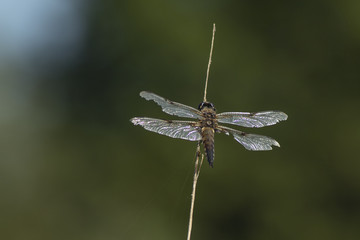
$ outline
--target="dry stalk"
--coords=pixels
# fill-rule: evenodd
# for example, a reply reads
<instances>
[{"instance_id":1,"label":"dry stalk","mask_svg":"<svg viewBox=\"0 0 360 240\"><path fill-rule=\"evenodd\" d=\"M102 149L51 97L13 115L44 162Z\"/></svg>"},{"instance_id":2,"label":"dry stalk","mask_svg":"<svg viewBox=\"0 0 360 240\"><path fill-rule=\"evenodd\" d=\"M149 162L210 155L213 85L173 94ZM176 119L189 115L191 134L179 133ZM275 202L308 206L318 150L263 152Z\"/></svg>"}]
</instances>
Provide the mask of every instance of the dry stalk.
<instances>
[{"instance_id":1,"label":"dry stalk","mask_svg":"<svg viewBox=\"0 0 360 240\"><path fill-rule=\"evenodd\" d=\"M207 70L206 80L205 84L204 93L204 102L208 101L206 100L207 90L208 80L210 67L212 59L212 55L214 42L215 32L216 31L215 22L213 25L213 30L211 46L209 60Z\"/></svg>"},{"instance_id":2,"label":"dry stalk","mask_svg":"<svg viewBox=\"0 0 360 240\"><path fill-rule=\"evenodd\" d=\"M195 201L196 188L197 182L200 172L204 157L200 150L200 142L199 140L197 147L196 154L196 158L195 162L194 171L193 188L191 196L191 204L189 222L188 231L187 240L190 240L191 238L191 234L193 218L194 205ZM201 159L199 162L200 157L201 155Z\"/></svg>"},{"instance_id":3,"label":"dry stalk","mask_svg":"<svg viewBox=\"0 0 360 240\"><path fill-rule=\"evenodd\" d=\"M199 141L197 146L196 155L195 165L194 169L193 188L191 196L191 203L189 220L188 231L187 240L190 240L191 238L192 227L193 219L194 206L195 202L196 188L197 183L201 168L204 157L204 156L205 155L201 154L200 147L201 141ZM209 73L212 57L213 48L214 42L214 38L216 29L215 26L215 22L213 25L213 30L211 46L209 60L207 70L207 71L204 94L204 102L206 102L207 87L208 83ZM201 156L201 160L199 163L200 155Z\"/></svg>"}]
</instances>

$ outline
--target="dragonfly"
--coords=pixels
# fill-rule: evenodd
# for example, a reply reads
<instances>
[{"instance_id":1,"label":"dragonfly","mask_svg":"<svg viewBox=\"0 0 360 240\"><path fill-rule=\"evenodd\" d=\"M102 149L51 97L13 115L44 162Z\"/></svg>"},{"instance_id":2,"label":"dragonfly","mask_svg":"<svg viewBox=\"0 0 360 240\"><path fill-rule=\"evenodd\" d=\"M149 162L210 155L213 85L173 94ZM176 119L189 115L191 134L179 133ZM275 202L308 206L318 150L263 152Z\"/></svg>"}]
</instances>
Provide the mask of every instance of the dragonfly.
<instances>
[{"instance_id":1,"label":"dragonfly","mask_svg":"<svg viewBox=\"0 0 360 240\"><path fill-rule=\"evenodd\" d=\"M251 128L258 128L276 124L281 121L287 120L288 116L284 113L280 111L243 112L225 112L217 114L213 103L205 101L199 104L198 109L166 99L151 92L143 91L139 95L147 100L152 100L161 107L163 112L180 117L196 119L196 121L166 120L144 117L135 117L130 120L134 125L139 125L149 131L170 137L193 141L198 141L203 144L206 156L210 166L213 167L215 156L215 152L214 137L215 133L224 133L233 136L235 140L245 147L245 149L255 151L261 151L272 150L272 146L280 147L280 145L276 140L269 137L255 134L249 134L235 129L220 125L219 123L229 124Z\"/></svg>"}]
</instances>

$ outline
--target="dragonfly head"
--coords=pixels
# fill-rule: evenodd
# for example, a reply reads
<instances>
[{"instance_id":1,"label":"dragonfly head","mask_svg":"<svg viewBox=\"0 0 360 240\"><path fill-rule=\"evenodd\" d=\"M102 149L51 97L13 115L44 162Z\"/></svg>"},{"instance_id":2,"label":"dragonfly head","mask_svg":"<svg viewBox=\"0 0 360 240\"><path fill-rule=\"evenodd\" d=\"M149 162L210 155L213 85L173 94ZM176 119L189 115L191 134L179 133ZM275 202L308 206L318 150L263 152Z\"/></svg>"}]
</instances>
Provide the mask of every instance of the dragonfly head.
<instances>
[{"instance_id":1,"label":"dragonfly head","mask_svg":"<svg viewBox=\"0 0 360 240\"><path fill-rule=\"evenodd\" d=\"M198 110L202 111L201 110L205 108L209 108L215 111L216 111L216 110L213 104L209 102L203 102L199 104L198 109Z\"/></svg>"}]
</instances>

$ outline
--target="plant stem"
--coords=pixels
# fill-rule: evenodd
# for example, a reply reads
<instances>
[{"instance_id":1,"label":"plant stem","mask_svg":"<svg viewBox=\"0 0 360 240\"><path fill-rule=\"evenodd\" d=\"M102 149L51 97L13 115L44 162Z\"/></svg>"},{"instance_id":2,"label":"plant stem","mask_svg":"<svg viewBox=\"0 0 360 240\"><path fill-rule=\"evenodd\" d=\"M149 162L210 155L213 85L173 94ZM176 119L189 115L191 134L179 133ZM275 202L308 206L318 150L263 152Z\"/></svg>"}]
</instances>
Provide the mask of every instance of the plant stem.
<instances>
[{"instance_id":1,"label":"plant stem","mask_svg":"<svg viewBox=\"0 0 360 240\"><path fill-rule=\"evenodd\" d=\"M214 42L215 32L216 31L215 22L213 25L213 30L211 46L209 60L207 70L206 80L205 84L204 95L204 102L206 102L207 89L209 74L210 67L212 59L212 55Z\"/></svg>"},{"instance_id":2,"label":"plant stem","mask_svg":"<svg viewBox=\"0 0 360 240\"><path fill-rule=\"evenodd\" d=\"M190 240L191 239L191 235L193 218L194 205L195 201L196 188L197 182L200 172L204 157L204 156L200 151L200 144L201 142L199 140L197 147L196 153L196 157L194 171L193 188L191 196L191 206L190 211L189 222L188 231L187 240ZM199 163L200 155L201 156L201 160Z\"/></svg>"},{"instance_id":3,"label":"plant stem","mask_svg":"<svg viewBox=\"0 0 360 240\"><path fill-rule=\"evenodd\" d=\"M191 204L189 220L188 231L187 240L191 239L192 226L193 218L194 206L195 202L196 188L197 183L201 168L203 162L204 156L205 155L201 154L200 147L201 141L199 141L197 146L196 155L195 165L194 169L193 188L191 196ZM204 94L204 102L206 102L206 98L208 81L209 73L212 57L213 48L214 42L214 38L216 29L215 26L215 22L213 25L213 30L211 46L209 59L206 78ZM201 156L201 160L199 163L200 155Z\"/></svg>"}]
</instances>

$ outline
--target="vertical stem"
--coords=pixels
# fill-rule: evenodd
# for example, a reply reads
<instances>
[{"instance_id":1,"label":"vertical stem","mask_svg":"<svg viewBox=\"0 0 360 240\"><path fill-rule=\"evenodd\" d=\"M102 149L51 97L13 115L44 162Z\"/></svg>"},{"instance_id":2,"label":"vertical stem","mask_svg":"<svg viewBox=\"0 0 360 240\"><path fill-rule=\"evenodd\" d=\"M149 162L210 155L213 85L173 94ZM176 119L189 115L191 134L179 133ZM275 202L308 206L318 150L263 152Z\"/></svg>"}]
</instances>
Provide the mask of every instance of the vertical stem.
<instances>
[{"instance_id":1,"label":"vertical stem","mask_svg":"<svg viewBox=\"0 0 360 240\"><path fill-rule=\"evenodd\" d=\"M194 207L196 190L197 181L199 176L204 156L201 154L200 149L200 144L201 142L199 140L197 147L196 153L196 157L194 171L193 188L191 196L191 206L190 211L189 222L188 231L187 240L190 240L191 239L191 235L193 218ZM201 160L199 163L200 155L201 156Z\"/></svg>"},{"instance_id":2,"label":"vertical stem","mask_svg":"<svg viewBox=\"0 0 360 240\"><path fill-rule=\"evenodd\" d=\"M205 155L201 154L200 147L201 141L199 141L197 146L196 155L195 165L194 169L193 188L191 196L191 204L189 220L188 231L187 240L191 239L192 226L193 218L194 206L195 202L196 188L197 183L201 168L203 162L204 156ZM213 30L211 46L209 59L206 78L204 94L204 102L206 102L206 98L208 81L209 73L211 62L213 49L215 32L216 28L215 27L215 22L213 25ZM200 161L200 157L201 155L201 159Z\"/></svg>"},{"instance_id":3,"label":"vertical stem","mask_svg":"<svg viewBox=\"0 0 360 240\"><path fill-rule=\"evenodd\" d=\"M213 30L211 46L209 60L207 70L206 80L205 84L204 97L204 102L206 102L207 89L209 73L211 63L212 59L212 55L214 42L215 32L216 31L215 22L213 25Z\"/></svg>"}]
</instances>

